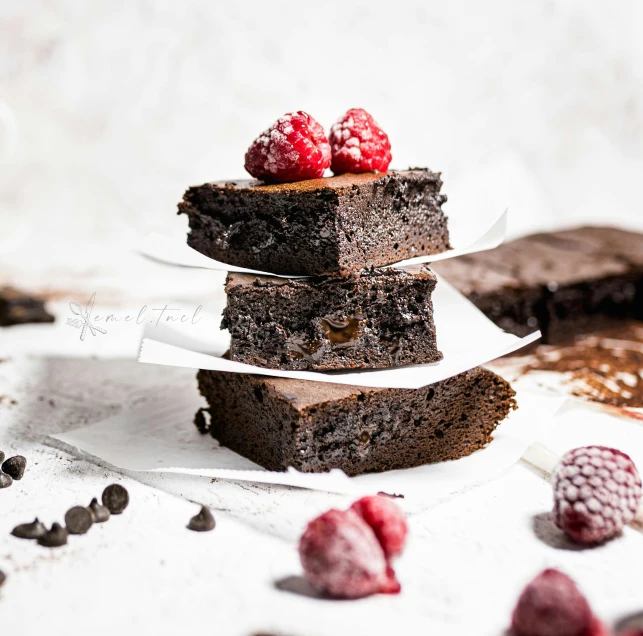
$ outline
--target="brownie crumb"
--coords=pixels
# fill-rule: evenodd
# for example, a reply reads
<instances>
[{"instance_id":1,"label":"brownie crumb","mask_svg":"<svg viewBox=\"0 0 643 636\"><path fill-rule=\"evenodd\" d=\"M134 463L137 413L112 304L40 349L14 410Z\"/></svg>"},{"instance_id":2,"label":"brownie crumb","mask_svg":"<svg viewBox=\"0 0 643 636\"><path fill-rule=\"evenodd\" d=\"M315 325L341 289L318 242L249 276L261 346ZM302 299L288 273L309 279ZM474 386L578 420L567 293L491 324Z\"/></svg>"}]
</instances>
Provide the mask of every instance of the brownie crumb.
<instances>
[{"instance_id":1,"label":"brownie crumb","mask_svg":"<svg viewBox=\"0 0 643 636\"><path fill-rule=\"evenodd\" d=\"M201 434L205 434L209 432L210 428L210 420L211 422L210 412L208 408L200 408L196 413L194 419L194 423L197 428Z\"/></svg>"}]
</instances>

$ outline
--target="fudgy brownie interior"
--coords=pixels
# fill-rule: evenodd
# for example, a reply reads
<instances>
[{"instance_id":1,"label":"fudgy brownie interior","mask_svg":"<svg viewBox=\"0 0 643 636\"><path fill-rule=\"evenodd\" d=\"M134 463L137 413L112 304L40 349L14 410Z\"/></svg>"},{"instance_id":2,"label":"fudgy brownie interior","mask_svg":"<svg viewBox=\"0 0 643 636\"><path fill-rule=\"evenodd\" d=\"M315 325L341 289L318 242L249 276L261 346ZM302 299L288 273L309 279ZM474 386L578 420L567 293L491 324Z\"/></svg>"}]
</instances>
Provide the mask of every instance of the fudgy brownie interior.
<instances>
[{"instance_id":1,"label":"fudgy brownie interior","mask_svg":"<svg viewBox=\"0 0 643 636\"><path fill-rule=\"evenodd\" d=\"M408 364L434 362L443 358L437 347L431 295L436 285L436 277L427 266L415 266L402 269L368 269L345 279L325 278L288 279L229 273L226 289L228 303L223 315L222 327L231 333L230 359L268 368L325 370L359 368L380 368Z\"/></svg>"},{"instance_id":2,"label":"fudgy brownie interior","mask_svg":"<svg viewBox=\"0 0 643 636\"><path fill-rule=\"evenodd\" d=\"M643 315L643 235L606 227L586 227L563 231L531 235L502 245L493 250L467 255L436 263L433 268L464 294L498 325L509 332L522 336L540 328L543 334L543 342L552 343L568 340L577 333L609 326L615 320Z\"/></svg>"},{"instance_id":3,"label":"fudgy brownie interior","mask_svg":"<svg viewBox=\"0 0 643 636\"><path fill-rule=\"evenodd\" d=\"M490 371L478 367L448 379L417 390L365 388L336 384L201 370L198 374L199 389L209 404L210 422L206 427L204 415L199 412L196 422L202 432L208 431L222 444L270 470L284 470L291 466L303 472L322 472L338 467L350 475L404 468L466 456L490 443L495 426L515 407L514 392L508 383Z\"/></svg>"},{"instance_id":4,"label":"fudgy brownie interior","mask_svg":"<svg viewBox=\"0 0 643 636\"><path fill-rule=\"evenodd\" d=\"M325 275L344 276L361 269L389 264L418 255L439 253L450 248L447 220L441 208L447 197L439 192L442 185L439 174L423 169L383 173L351 174L284 184L266 185L259 181L245 180L211 183L189 188L178 211L187 215L190 227L187 243L199 252L226 263L278 274Z\"/></svg>"}]
</instances>

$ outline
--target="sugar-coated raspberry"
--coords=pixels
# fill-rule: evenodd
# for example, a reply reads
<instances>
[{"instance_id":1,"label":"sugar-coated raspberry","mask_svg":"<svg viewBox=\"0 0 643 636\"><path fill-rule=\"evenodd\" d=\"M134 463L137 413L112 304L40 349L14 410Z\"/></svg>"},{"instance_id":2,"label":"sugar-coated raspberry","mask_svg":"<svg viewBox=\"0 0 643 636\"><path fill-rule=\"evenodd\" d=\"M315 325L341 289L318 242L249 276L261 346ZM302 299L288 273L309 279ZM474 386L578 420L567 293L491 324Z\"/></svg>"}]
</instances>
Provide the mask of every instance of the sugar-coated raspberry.
<instances>
[{"instance_id":1,"label":"sugar-coated raspberry","mask_svg":"<svg viewBox=\"0 0 643 636\"><path fill-rule=\"evenodd\" d=\"M380 543L387 558L390 559L402 553L408 531L408 527L403 512L390 497L379 496L366 496L355 502L350 508L361 516L372 529Z\"/></svg>"},{"instance_id":2,"label":"sugar-coated raspberry","mask_svg":"<svg viewBox=\"0 0 643 636\"><path fill-rule=\"evenodd\" d=\"M251 145L245 155L245 168L253 177L268 182L292 182L322 177L324 172L330 165L331 154L329 142L321 125L304 111L285 114L259 136Z\"/></svg>"},{"instance_id":3,"label":"sugar-coated raspberry","mask_svg":"<svg viewBox=\"0 0 643 636\"><path fill-rule=\"evenodd\" d=\"M388 137L369 113L362 109L349 109L332 127L329 137L332 153L331 169L335 175L347 173L386 172L391 161L391 147Z\"/></svg>"},{"instance_id":4,"label":"sugar-coated raspberry","mask_svg":"<svg viewBox=\"0 0 643 636\"><path fill-rule=\"evenodd\" d=\"M363 519L352 510L342 511L332 509L310 522L300 540L299 554L307 580L318 590L331 597L351 599L363 597L378 593L399 593L400 587L393 571L388 564L383 550L373 532Z\"/></svg>"},{"instance_id":5,"label":"sugar-coated raspberry","mask_svg":"<svg viewBox=\"0 0 643 636\"><path fill-rule=\"evenodd\" d=\"M546 569L527 585L521 594L512 615L511 636L606 636L608 632L604 624L594 616L588 603L573 581L566 574L554 569Z\"/></svg>"},{"instance_id":6,"label":"sugar-coated raspberry","mask_svg":"<svg viewBox=\"0 0 643 636\"><path fill-rule=\"evenodd\" d=\"M583 544L594 544L613 537L621 531L624 525L634 520L641 498L642 490L640 477L632 460L619 450L596 446L575 449L565 454L553 472L554 506L552 515L555 524L573 540Z\"/></svg>"}]
</instances>

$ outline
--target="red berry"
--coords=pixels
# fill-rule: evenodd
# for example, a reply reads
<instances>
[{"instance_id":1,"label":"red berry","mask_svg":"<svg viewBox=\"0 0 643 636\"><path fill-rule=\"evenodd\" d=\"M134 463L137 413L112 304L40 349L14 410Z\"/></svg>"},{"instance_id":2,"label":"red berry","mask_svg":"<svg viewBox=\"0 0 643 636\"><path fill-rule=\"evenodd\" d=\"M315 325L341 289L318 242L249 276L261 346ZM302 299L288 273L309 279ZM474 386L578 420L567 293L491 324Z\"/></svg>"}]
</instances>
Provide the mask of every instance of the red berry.
<instances>
[{"instance_id":1,"label":"red berry","mask_svg":"<svg viewBox=\"0 0 643 636\"><path fill-rule=\"evenodd\" d=\"M328 140L321 125L305 112L286 113L259 136L251 145L245 155L245 168L253 177L268 182L292 182L322 177L325 170L329 167L331 154Z\"/></svg>"},{"instance_id":2,"label":"red berry","mask_svg":"<svg viewBox=\"0 0 643 636\"><path fill-rule=\"evenodd\" d=\"M575 584L566 574L554 569L546 569L527 585L520 596L512 615L512 636L596 636L607 634L604 624L594 617L587 601Z\"/></svg>"},{"instance_id":3,"label":"red berry","mask_svg":"<svg viewBox=\"0 0 643 636\"><path fill-rule=\"evenodd\" d=\"M359 598L378 593L399 593L400 587L393 571L388 564L382 548L370 527L353 510L341 511L332 509L310 522L300 540L299 553L306 577L313 586L327 595L336 598Z\"/></svg>"},{"instance_id":4,"label":"red berry","mask_svg":"<svg viewBox=\"0 0 643 636\"><path fill-rule=\"evenodd\" d=\"M384 496L366 496L355 502L351 507L371 527L382 547L387 558L390 559L402 553L408 531L408 527L403 512L393 500Z\"/></svg>"},{"instance_id":5,"label":"red berry","mask_svg":"<svg viewBox=\"0 0 643 636\"><path fill-rule=\"evenodd\" d=\"M553 472L554 506L552 515L555 524L573 540L583 544L594 544L613 537L621 531L624 525L632 521L636 514L642 495L641 480L635 465L627 455L618 450L599 446L593 446L575 449L565 454Z\"/></svg>"},{"instance_id":6,"label":"red berry","mask_svg":"<svg viewBox=\"0 0 643 636\"><path fill-rule=\"evenodd\" d=\"M369 113L362 109L350 109L333 125L329 136L332 152L332 158L331 169L335 175L347 173L386 172L391 161L391 147L388 137Z\"/></svg>"}]
</instances>

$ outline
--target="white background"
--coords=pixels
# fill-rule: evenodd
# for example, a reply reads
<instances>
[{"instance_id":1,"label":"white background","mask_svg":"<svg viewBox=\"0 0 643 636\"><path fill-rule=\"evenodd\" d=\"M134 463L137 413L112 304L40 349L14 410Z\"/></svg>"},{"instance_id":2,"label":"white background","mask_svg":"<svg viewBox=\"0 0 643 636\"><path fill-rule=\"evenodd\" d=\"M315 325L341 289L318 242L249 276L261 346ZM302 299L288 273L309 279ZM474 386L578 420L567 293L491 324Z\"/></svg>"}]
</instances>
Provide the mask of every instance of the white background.
<instances>
[{"instance_id":1,"label":"white background","mask_svg":"<svg viewBox=\"0 0 643 636\"><path fill-rule=\"evenodd\" d=\"M403 594L348 603L325 601L278 589L275 582L301 575L295 545L307 521L330 506L347 507L348 498L283 487L120 471L50 447L46 435L68 431L144 404L157 391L195 396L193 372L114 359L116 350L132 355L140 338L124 324L109 325L107 337L80 342L78 331L64 324L70 298L83 304L93 290L99 303L141 306L149 297L178 299L186 312L204 302L203 332L217 333L222 298L219 274L162 267L135 259L129 247L148 231L183 233L187 223L174 212L187 185L243 175L243 154L254 137L285 111L305 108L327 128L350 106L369 109L391 137L395 167L425 166L442 171L450 203L475 212L492 204L511 209L511 234L589 221L642 226L643 120L643 3L636 1L567 0L320 3L106 0L0 0L0 230L0 279L55 294L56 325L15 327L0 332L0 445L7 454L23 453L31 462L24 479L0 493L0 568L9 575L0 595L0 631L67 636L87 626L95 634L174 634L198 630L223 636L249 636L256 631L295 636L422 634L500 636L522 586L544 567L559 567L576 579L597 612L612 624L642 609L639 580L643 546L640 533L628 527L623 537L595 549L580 550L562 538L549 519L551 486L521 462L501 478L452 499L417 508L404 499L411 529L409 546L398 567ZM45 522L60 521L70 505L85 504L111 481L125 482L133 498L127 512L54 552L9 536L10 528L39 514ZM547 422L548 444L558 451L588 442L631 446L640 435L640 423L621 421L626 433L607 421L589 436L583 412L562 432L560 421ZM184 527L199 506L188 501L209 503L218 519L216 532L195 536Z\"/></svg>"},{"instance_id":2,"label":"white background","mask_svg":"<svg viewBox=\"0 0 643 636\"><path fill-rule=\"evenodd\" d=\"M349 107L366 107L392 138L393 167L424 166L443 172L446 194L475 214L476 206L489 199L511 209L511 233L588 219L639 225L643 200L639 185L643 163L643 4L635 0L604 3L597 0L537 0L522 4L512 0L429 2L262 2L66 0L4 0L0 5L0 101L5 115L12 114L18 136L18 148L0 170L0 252L6 266L3 275L32 285L31 270L59 272L109 266L116 252L151 230L182 233L186 220L175 216L176 205L188 185L243 175L243 154L254 137L287 110L306 109L327 128ZM0 131L0 148L7 150L9 133Z\"/></svg>"}]
</instances>

